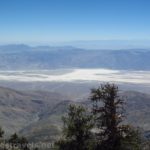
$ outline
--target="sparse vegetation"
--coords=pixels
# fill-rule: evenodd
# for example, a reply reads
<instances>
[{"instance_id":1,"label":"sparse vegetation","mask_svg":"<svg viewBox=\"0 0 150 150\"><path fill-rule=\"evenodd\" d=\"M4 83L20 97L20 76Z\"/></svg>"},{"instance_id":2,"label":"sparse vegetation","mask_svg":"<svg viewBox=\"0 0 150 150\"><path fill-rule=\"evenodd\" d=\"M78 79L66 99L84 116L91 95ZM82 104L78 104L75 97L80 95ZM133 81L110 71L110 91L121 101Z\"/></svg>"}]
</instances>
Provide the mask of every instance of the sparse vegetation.
<instances>
[{"instance_id":1,"label":"sparse vegetation","mask_svg":"<svg viewBox=\"0 0 150 150\"><path fill-rule=\"evenodd\" d=\"M61 150L86 150L93 149L92 144L93 146L92 140L93 142L91 130L93 128L94 124L92 118L93 117L89 114L88 113L85 108L81 107L83 106L70 105L69 107L68 114L66 117L63 117L63 124L64 122L63 131L63 135L61 139L55 143L56 149Z\"/></svg>"},{"instance_id":2,"label":"sparse vegetation","mask_svg":"<svg viewBox=\"0 0 150 150\"><path fill-rule=\"evenodd\" d=\"M75 103L68 101L66 101L56 104L54 108L53 108L44 115L45 119L41 122L39 122L39 125L35 131L31 128L30 132L34 133L31 138L30 135L29 142L25 137L19 136L19 134L15 133L10 136L10 138L4 139L4 131L0 128L1 145L0 149L5 150L22 150L35 149L46 150L38 147L31 148L27 144L31 142L36 142L36 139L38 139L38 143L42 138L47 143L49 138L51 143L52 142L56 141L54 145L54 149L59 150L150 150L150 142L143 134L138 128L134 127L129 124L125 124L124 119L125 114L124 107L124 99L120 97L118 87L113 84L106 84L91 90L91 102L85 104L81 103ZM60 132L60 128L59 128L62 124L57 125L58 120L62 114L66 114L63 118L63 124L62 135ZM48 115L52 117L49 119L55 119L55 124L47 124L50 120L46 122ZM48 132L53 135L47 137ZM43 126L45 126L47 130L43 130ZM68 105L69 106L67 114L66 111ZM147 132L147 138L149 135ZM60 109L57 111L58 107ZM9 144L9 148L7 147Z\"/></svg>"},{"instance_id":3,"label":"sparse vegetation","mask_svg":"<svg viewBox=\"0 0 150 150\"><path fill-rule=\"evenodd\" d=\"M130 125L123 124L124 112L123 110L124 100L119 97L118 92L118 87L113 84L105 84L96 89L92 89L91 94L91 99L93 103L92 111L91 115L87 117L88 111L84 108L80 106L76 107L71 105L67 116L63 118L64 125L62 138L56 142L55 146L56 146L58 150L71 150L69 149L76 150L143 150L141 135L138 129L135 128ZM89 124L93 122L95 124Z\"/></svg>"},{"instance_id":4,"label":"sparse vegetation","mask_svg":"<svg viewBox=\"0 0 150 150\"><path fill-rule=\"evenodd\" d=\"M92 89L91 95L91 99L93 103L93 108L92 110L95 117L95 121L97 129L96 137L97 141L97 148L95 149L108 150L126 150L130 149L139 150L140 148L140 139L135 129L129 125L125 125L123 124L124 112L123 110L124 100L119 97L118 92L118 88L116 85L112 84L105 84L96 89Z\"/></svg>"}]
</instances>

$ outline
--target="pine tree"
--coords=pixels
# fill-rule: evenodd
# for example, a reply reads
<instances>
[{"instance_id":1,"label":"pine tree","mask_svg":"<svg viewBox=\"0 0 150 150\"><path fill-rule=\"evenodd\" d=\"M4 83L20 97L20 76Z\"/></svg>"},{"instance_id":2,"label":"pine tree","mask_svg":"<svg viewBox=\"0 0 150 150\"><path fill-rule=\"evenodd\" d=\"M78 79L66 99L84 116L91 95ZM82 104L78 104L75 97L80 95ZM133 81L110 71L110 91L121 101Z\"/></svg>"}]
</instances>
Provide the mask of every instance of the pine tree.
<instances>
[{"instance_id":1,"label":"pine tree","mask_svg":"<svg viewBox=\"0 0 150 150\"><path fill-rule=\"evenodd\" d=\"M19 138L17 134L15 132L14 135L13 133L8 141L11 145L12 149L13 150L14 150L14 148L18 146Z\"/></svg>"},{"instance_id":2,"label":"pine tree","mask_svg":"<svg viewBox=\"0 0 150 150\"><path fill-rule=\"evenodd\" d=\"M86 112L86 109L81 106L70 105L69 108L68 113L66 117L63 117L64 126L63 129L63 138L60 140L56 142L56 145L57 149L62 150L90 150L90 147L92 147L92 138L91 130L93 126L92 118L91 115ZM92 150L94 149L92 148L91 148Z\"/></svg>"},{"instance_id":3,"label":"pine tree","mask_svg":"<svg viewBox=\"0 0 150 150\"><path fill-rule=\"evenodd\" d=\"M0 126L0 138L2 138L4 134L4 132Z\"/></svg>"},{"instance_id":4,"label":"pine tree","mask_svg":"<svg viewBox=\"0 0 150 150\"><path fill-rule=\"evenodd\" d=\"M123 114L124 114L123 108L124 100L119 98L118 92L118 88L116 85L112 84L105 84L96 89L92 89L91 94L91 99L93 103L93 113L95 117L95 119L97 130L96 134L97 140L97 150L138 150L140 149L139 142L140 141L137 134L135 130L128 125L124 125L122 124L124 116Z\"/></svg>"},{"instance_id":5,"label":"pine tree","mask_svg":"<svg viewBox=\"0 0 150 150\"><path fill-rule=\"evenodd\" d=\"M20 149L23 150L28 150L29 149L28 146L28 140L24 137L20 137L18 141L19 145L20 145Z\"/></svg>"}]
</instances>

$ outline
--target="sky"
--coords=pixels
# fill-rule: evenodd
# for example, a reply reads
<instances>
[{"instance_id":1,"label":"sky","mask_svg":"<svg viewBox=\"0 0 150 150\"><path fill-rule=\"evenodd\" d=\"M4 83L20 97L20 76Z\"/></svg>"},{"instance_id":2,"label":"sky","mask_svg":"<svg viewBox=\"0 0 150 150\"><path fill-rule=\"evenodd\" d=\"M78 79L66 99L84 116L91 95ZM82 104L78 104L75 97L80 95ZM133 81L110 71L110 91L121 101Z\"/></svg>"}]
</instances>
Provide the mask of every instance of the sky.
<instances>
[{"instance_id":1,"label":"sky","mask_svg":"<svg viewBox=\"0 0 150 150\"><path fill-rule=\"evenodd\" d=\"M40 43L59 42L74 41L107 40L150 40L150 0L0 0L0 44L7 43Z\"/></svg>"}]
</instances>

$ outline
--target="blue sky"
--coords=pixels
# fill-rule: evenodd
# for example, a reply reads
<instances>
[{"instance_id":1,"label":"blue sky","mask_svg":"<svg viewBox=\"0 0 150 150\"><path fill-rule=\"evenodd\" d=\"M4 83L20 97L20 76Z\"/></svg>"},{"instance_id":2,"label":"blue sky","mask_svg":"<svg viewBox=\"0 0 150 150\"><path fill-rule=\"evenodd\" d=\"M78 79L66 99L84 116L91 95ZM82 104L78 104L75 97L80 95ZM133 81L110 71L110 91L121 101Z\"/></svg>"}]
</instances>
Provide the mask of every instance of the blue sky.
<instances>
[{"instance_id":1,"label":"blue sky","mask_svg":"<svg viewBox=\"0 0 150 150\"><path fill-rule=\"evenodd\" d=\"M0 0L0 43L42 43L67 41L86 40L139 40L150 40L150 0Z\"/></svg>"}]
</instances>

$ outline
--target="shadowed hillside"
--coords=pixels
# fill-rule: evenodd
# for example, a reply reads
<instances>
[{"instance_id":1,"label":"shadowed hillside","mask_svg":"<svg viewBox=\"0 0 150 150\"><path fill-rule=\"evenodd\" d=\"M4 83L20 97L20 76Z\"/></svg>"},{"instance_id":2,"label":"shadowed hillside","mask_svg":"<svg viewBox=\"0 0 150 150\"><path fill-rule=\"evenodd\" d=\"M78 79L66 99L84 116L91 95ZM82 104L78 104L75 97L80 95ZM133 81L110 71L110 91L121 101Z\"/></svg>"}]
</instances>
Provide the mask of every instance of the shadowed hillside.
<instances>
[{"instance_id":1,"label":"shadowed hillside","mask_svg":"<svg viewBox=\"0 0 150 150\"><path fill-rule=\"evenodd\" d=\"M4 88L0 87L0 118L1 126L7 131L5 132L11 133L15 131L18 131L23 128L29 124L38 120L39 120L39 114L46 110L47 109L51 108L55 105L61 101L66 99L66 97L57 93L45 92L40 91L28 92L18 91L7 88Z\"/></svg>"},{"instance_id":2,"label":"shadowed hillside","mask_svg":"<svg viewBox=\"0 0 150 150\"><path fill-rule=\"evenodd\" d=\"M34 91L26 92L28 91L20 91L7 88L0 87L0 119L1 125L5 130L7 135L15 131L28 137L32 141L40 141L41 139L45 141L49 140L53 140L60 135L61 131L62 124L61 117L67 113L67 109L70 104L75 103L81 104L89 108L93 105L91 103L87 98L83 99L79 102L70 100L65 96L57 93L52 92ZM125 92L120 92L121 96L126 100L125 111L126 109L126 121L134 125L142 128L146 131L150 131L150 118L149 120L150 112L149 108L150 106L150 95L138 92L130 91Z\"/></svg>"}]
</instances>

